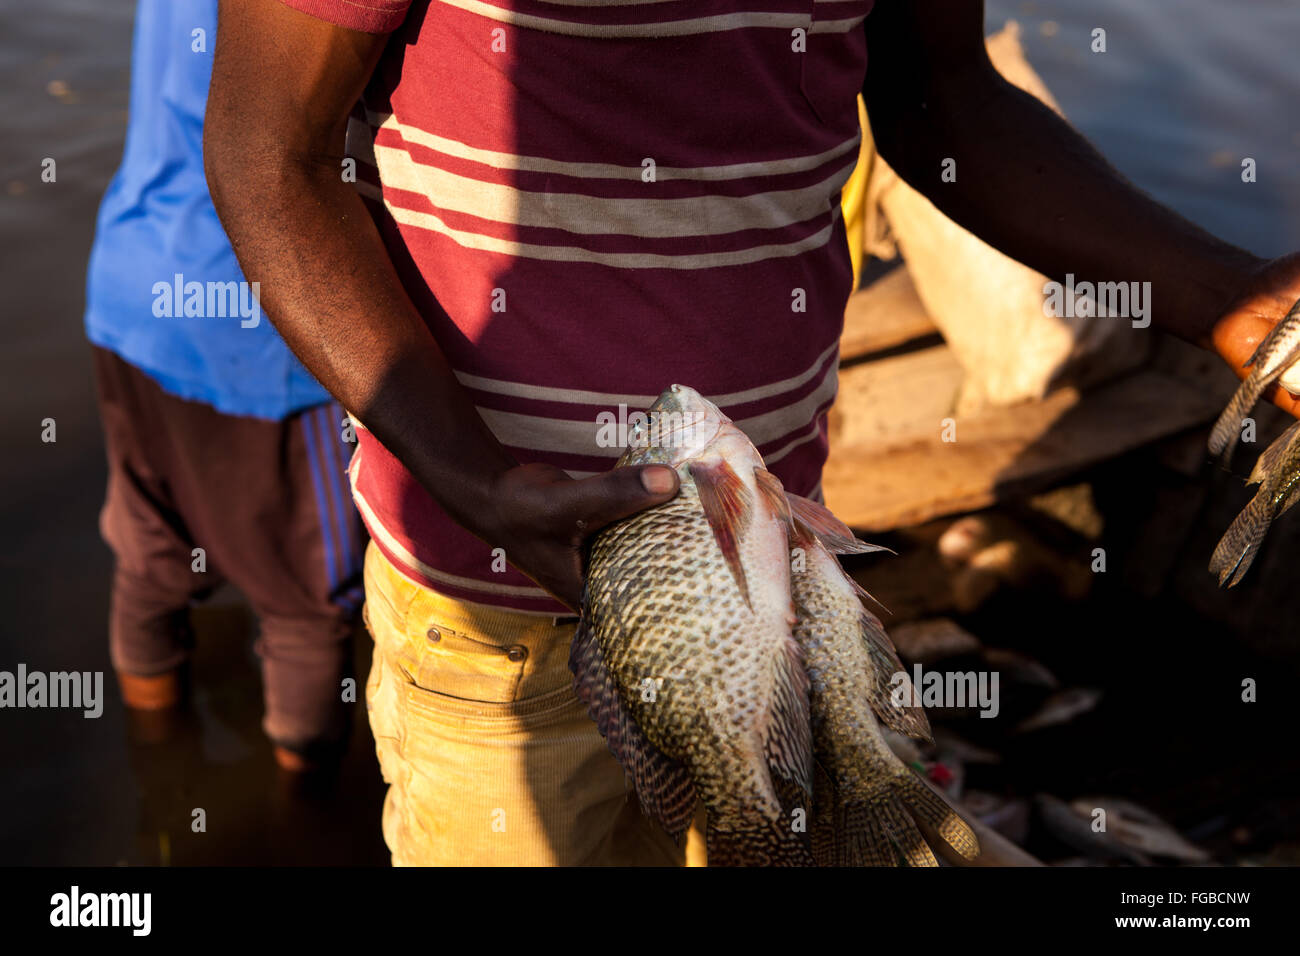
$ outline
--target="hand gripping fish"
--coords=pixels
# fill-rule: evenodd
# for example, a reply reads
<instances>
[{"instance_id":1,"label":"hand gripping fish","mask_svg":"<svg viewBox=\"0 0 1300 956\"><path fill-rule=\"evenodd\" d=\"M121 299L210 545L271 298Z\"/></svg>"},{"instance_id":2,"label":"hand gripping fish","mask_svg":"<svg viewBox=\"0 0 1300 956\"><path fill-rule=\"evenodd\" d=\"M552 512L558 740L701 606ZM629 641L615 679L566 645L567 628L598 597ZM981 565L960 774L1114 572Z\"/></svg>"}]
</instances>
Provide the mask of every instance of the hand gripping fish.
<instances>
[{"instance_id":1,"label":"hand gripping fish","mask_svg":"<svg viewBox=\"0 0 1300 956\"><path fill-rule=\"evenodd\" d=\"M864 850L843 853L847 861L924 861L895 809L919 807L923 816L963 846L973 846L973 837L940 800L920 796L923 785L886 749L882 755L870 707L838 715L834 699L817 686L854 688L835 674L868 666L864 655L842 663L834 624L800 625L791 580L791 539L834 521L823 508L787 496L748 439L718 408L687 387L673 385L654 403L619 465L666 464L678 470L682 486L675 499L604 528L592 541L580 624L569 656L577 692L629 776L646 813L679 839L692 821L697 796L706 808L710 865L807 865L828 859L823 852L815 859L809 829L813 760L823 760L822 741L833 772L866 774L835 780L848 795L844 839ZM852 653L871 655L854 618ZM819 596L810 592L804 610L817 614ZM846 742L840 749L827 727L835 727ZM876 695L876 681L863 682L864 694Z\"/></svg>"},{"instance_id":2,"label":"hand gripping fish","mask_svg":"<svg viewBox=\"0 0 1300 956\"><path fill-rule=\"evenodd\" d=\"M1245 365L1251 369L1212 428L1208 444L1209 453L1227 464L1239 438L1243 421L1269 385L1281 378L1284 386L1293 391L1299 386L1286 374L1300 359L1300 301L1297 301L1282 320L1277 323L1260 342Z\"/></svg>"},{"instance_id":3,"label":"hand gripping fish","mask_svg":"<svg viewBox=\"0 0 1300 956\"><path fill-rule=\"evenodd\" d=\"M1238 516L1220 541L1210 561L1209 570L1218 576L1220 585L1231 587L1239 583L1251 565L1273 520L1296 502L1297 476L1300 472L1300 440L1293 425L1258 458L1247 484L1260 484L1260 491ZM1226 465L1238 440L1243 420L1269 385L1280 379L1281 385L1294 394L1300 391L1300 377L1294 374L1300 360L1300 300L1282 318L1261 341L1248 362L1251 372L1239 387L1212 429L1208 445L1210 453Z\"/></svg>"}]
</instances>

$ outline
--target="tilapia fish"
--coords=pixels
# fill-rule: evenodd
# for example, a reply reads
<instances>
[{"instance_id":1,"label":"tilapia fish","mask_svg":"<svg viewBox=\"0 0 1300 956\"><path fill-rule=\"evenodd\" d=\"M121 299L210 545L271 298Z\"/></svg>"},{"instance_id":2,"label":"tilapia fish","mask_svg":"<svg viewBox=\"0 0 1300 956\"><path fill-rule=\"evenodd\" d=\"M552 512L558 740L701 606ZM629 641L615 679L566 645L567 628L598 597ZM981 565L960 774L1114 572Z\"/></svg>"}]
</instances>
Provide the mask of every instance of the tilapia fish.
<instances>
[{"instance_id":1,"label":"tilapia fish","mask_svg":"<svg viewBox=\"0 0 1300 956\"><path fill-rule=\"evenodd\" d=\"M920 820L964 858L974 858L979 852L978 840L965 822L895 755L883 737L877 720L900 733L929 740L929 724L883 626L861 601L867 594L843 571L833 554L877 550L854 539L851 532L820 505L791 496L794 536L792 588L797 620L795 631L810 679L815 757L827 778L817 778L812 831L815 857L819 864L849 866L938 865L915 821Z\"/></svg>"},{"instance_id":2,"label":"tilapia fish","mask_svg":"<svg viewBox=\"0 0 1300 956\"><path fill-rule=\"evenodd\" d=\"M809 826L815 726L833 771L845 774L835 791L848 793L846 824L861 828L864 850L845 857L873 861L886 858L894 842L913 847L899 819L857 812L858 805L919 806L927 818L953 829L948 818L905 782L908 771L881 744L871 713L810 688L810 678L846 695L875 693L876 682L858 672L869 665L855 614L852 641L842 640L829 616L800 626L792 596L791 542L798 529L817 524L840 531L828 512L800 499L795 509L813 516L797 523L779 480L767 471L756 449L729 419L692 389L673 385L654 403L619 465L665 464L676 468L682 485L675 499L604 528L591 542L581 620L569 655L577 692L629 776L646 813L679 839L693 820L697 797L707 811L707 845L710 865L809 865L815 862ZM803 602L809 614L825 613L817 591L812 589Z\"/></svg>"},{"instance_id":3,"label":"tilapia fish","mask_svg":"<svg viewBox=\"0 0 1300 956\"><path fill-rule=\"evenodd\" d=\"M1261 341L1245 365L1252 370L1237 389L1229 403L1212 428L1208 444L1210 454L1227 463L1239 438L1243 421L1266 389L1281 377L1288 388L1297 387L1286 374L1300 359L1300 301L1297 301L1282 320L1277 323Z\"/></svg>"},{"instance_id":4,"label":"tilapia fish","mask_svg":"<svg viewBox=\"0 0 1300 956\"><path fill-rule=\"evenodd\" d=\"M1300 497L1300 421L1291 426L1260 455L1248 479L1248 484L1260 484L1259 491L1233 522L1219 543L1211 559L1210 571L1218 575L1220 585L1234 586L1240 581L1252 563L1273 520L1294 505Z\"/></svg>"}]
</instances>

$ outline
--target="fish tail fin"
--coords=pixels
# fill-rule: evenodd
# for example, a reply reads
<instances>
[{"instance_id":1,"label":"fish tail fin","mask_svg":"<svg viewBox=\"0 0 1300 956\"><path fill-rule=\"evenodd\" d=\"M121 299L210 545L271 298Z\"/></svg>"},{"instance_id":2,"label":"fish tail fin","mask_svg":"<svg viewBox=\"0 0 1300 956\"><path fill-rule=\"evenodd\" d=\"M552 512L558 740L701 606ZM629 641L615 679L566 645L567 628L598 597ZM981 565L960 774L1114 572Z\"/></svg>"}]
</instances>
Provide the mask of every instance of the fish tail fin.
<instances>
[{"instance_id":1,"label":"fish tail fin","mask_svg":"<svg viewBox=\"0 0 1300 956\"><path fill-rule=\"evenodd\" d=\"M928 829L964 859L972 859L979 854L979 842L972 829L942 798L909 770L901 768L886 784L863 793L836 794L834 815L836 863L845 866L898 866L931 867L939 865L923 831Z\"/></svg>"},{"instance_id":2,"label":"fish tail fin","mask_svg":"<svg viewBox=\"0 0 1300 956\"><path fill-rule=\"evenodd\" d=\"M1209 571L1217 575L1220 586L1232 587L1239 583L1252 564L1272 521L1273 515L1268 496L1262 489L1237 516L1219 542L1210 560Z\"/></svg>"}]
</instances>

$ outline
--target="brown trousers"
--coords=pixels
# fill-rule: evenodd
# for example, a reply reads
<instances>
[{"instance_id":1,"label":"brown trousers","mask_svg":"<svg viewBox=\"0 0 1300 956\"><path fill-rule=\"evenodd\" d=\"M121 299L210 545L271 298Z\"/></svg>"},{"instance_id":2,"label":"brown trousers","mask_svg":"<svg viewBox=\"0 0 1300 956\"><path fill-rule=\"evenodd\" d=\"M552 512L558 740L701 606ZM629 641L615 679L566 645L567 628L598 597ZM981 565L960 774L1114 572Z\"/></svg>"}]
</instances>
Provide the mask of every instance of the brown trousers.
<instances>
[{"instance_id":1,"label":"brown trousers","mask_svg":"<svg viewBox=\"0 0 1300 956\"><path fill-rule=\"evenodd\" d=\"M260 620L260 636L255 646L263 665L266 733L277 743L303 752L338 741L347 725L340 685L350 666L349 638L359 601L364 532L349 497L345 468L350 448L341 439L342 410L335 404L316 406L278 422L223 414L204 403L184 400L163 391L154 380L110 351L94 347L94 360L108 461L108 489L100 521L102 534L116 556L109 627L113 667L138 676L162 673L183 663L192 644L187 608L225 580L242 591Z\"/></svg>"}]
</instances>

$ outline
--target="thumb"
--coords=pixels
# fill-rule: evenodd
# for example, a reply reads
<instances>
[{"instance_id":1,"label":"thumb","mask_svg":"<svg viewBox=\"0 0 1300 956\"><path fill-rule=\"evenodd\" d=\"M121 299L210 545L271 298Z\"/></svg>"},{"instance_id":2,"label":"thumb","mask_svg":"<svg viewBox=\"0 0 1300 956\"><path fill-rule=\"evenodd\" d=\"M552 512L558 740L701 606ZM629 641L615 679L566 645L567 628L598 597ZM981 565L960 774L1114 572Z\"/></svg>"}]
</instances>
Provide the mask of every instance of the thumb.
<instances>
[{"instance_id":1,"label":"thumb","mask_svg":"<svg viewBox=\"0 0 1300 956\"><path fill-rule=\"evenodd\" d=\"M564 508L582 527L585 533L591 533L608 524L652 506L668 501L676 495L680 482L675 469L662 465L618 467L606 473L569 483L565 489L567 497Z\"/></svg>"}]
</instances>

